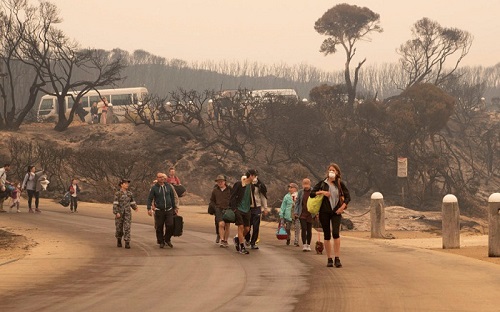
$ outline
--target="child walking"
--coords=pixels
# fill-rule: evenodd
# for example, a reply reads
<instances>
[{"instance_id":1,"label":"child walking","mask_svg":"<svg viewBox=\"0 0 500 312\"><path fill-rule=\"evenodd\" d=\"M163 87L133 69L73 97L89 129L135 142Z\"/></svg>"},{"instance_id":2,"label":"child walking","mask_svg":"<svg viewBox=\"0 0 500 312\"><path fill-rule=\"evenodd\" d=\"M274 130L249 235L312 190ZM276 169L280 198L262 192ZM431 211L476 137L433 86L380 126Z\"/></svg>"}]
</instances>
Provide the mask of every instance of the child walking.
<instances>
[{"instance_id":1,"label":"child walking","mask_svg":"<svg viewBox=\"0 0 500 312\"><path fill-rule=\"evenodd\" d=\"M288 235L288 238L286 242L287 245L290 245L291 230L292 220L292 215L294 208L295 203L295 199L293 195L298 191L298 185L294 183L290 183L288 186L288 193L284 197L281 206L279 215L281 223L285 226L286 231Z\"/></svg>"},{"instance_id":2,"label":"child walking","mask_svg":"<svg viewBox=\"0 0 500 312\"><path fill-rule=\"evenodd\" d=\"M74 178L73 178L69 187L68 191L69 191L71 195L70 200L70 208L72 213L77 213L78 199L78 195L80 194L81 190L81 189L78 184L79 183L78 179Z\"/></svg>"},{"instance_id":3,"label":"child walking","mask_svg":"<svg viewBox=\"0 0 500 312\"><path fill-rule=\"evenodd\" d=\"M17 213L20 213L20 203L21 189L21 185L18 183L15 188L11 193L11 199L10 212L12 212L12 208L16 207L17 211Z\"/></svg>"},{"instance_id":4,"label":"child walking","mask_svg":"<svg viewBox=\"0 0 500 312\"><path fill-rule=\"evenodd\" d=\"M117 247L122 247L122 237L125 242L125 248L130 250L130 244L131 220L132 218L131 209L137 210L138 208L132 193L128 191L130 180L126 180L122 179L119 183L120 190L115 193L113 205L113 213L115 216L115 223L116 229L115 236L117 240Z\"/></svg>"}]
</instances>

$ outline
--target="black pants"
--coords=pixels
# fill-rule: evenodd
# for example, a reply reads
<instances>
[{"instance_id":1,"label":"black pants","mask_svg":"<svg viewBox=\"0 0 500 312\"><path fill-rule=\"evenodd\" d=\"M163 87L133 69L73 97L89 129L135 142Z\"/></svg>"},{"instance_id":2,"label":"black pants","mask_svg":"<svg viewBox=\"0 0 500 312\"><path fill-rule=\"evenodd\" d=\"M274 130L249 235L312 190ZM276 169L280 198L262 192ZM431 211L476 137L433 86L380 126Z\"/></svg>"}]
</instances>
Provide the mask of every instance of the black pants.
<instances>
[{"instance_id":1,"label":"black pants","mask_svg":"<svg viewBox=\"0 0 500 312\"><path fill-rule=\"evenodd\" d=\"M302 243L310 245L311 244L312 236L312 223L307 222L307 220L305 219L299 219L300 221L301 229L301 233Z\"/></svg>"},{"instance_id":2,"label":"black pants","mask_svg":"<svg viewBox=\"0 0 500 312\"><path fill-rule=\"evenodd\" d=\"M71 211L75 211L77 210L78 202L78 198L76 197L71 196L70 199L70 207Z\"/></svg>"},{"instance_id":3,"label":"black pants","mask_svg":"<svg viewBox=\"0 0 500 312\"><path fill-rule=\"evenodd\" d=\"M334 239L336 239L340 238L340 229L342 216L335 213L333 211L329 212L322 212L320 211L319 215L319 219L321 223L324 234L324 240L330 240L332 235Z\"/></svg>"},{"instance_id":4,"label":"black pants","mask_svg":"<svg viewBox=\"0 0 500 312\"><path fill-rule=\"evenodd\" d=\"M216 233L219 237L219 223L217 222L217 218L213 218L215 219L215 223Z\"/></svg>"},{"instance_id":5,"label":"black pants","mask_svg":"<svg viewBox=\"0 0 500 312\"><path fill-rule=\"evenodd\" d=\"M156 210L154 214L155 222L156 235L158 244L165 242L169 242L173 234L173 218L174 210L172 209L168 211L162 210Z\"/></svg>"},{"instance_id":6,"label":"black pants","mask_svg":"<svg viewBox=\"0 0 500 312\"><path fill-rule=\"evenodd\" d=\"M28 196L28 205L29 209L32 209L32 200L34 196L35 198L35 208L38 209L39 205L39 192L38 192L34 190L27 190Z\"/></svg>"},{"instance_id":7,"label":"black pants","mask_svg":"<svg viewBox=\"0 0 500 312\"><path fill-rule=\"evenodd\" d=\"M250 242L251 245L255 245L259 235L261 216L261 207L256 207L258 208L251 208L251 216L250 225L252 234L250 234L250 230L245 237L245 240Z\"/></svg>"}]
</instances>

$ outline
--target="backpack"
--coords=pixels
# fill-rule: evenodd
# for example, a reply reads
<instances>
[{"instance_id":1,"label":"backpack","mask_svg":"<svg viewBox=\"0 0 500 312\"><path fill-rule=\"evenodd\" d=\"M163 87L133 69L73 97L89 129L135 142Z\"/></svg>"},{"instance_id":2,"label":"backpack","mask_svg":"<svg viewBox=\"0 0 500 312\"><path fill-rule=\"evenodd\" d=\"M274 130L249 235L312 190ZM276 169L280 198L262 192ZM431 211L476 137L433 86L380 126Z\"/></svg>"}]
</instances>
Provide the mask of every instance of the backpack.
<instances>
[{"instance_id":1,"label":"backpack","mask_svg":"<svg viewBox=\"0 0 500 312\"><path fill-rule=\"evenodd\" d=\"M66 192L63 197L59 202L63 207L68 207L70 204L70 200L71 194L70 192Z\"/></svg>"}]
</instances>

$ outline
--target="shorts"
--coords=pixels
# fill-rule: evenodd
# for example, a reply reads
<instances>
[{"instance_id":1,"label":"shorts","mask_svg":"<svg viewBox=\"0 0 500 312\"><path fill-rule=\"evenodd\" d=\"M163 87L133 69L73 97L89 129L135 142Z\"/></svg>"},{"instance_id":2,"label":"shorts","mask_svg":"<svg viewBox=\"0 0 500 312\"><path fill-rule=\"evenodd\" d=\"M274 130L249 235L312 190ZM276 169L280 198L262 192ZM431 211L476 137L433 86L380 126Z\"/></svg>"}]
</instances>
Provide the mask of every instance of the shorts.
<instances>
[{"instance_id":1,"label":"shorts","mask_svg":"<svg viewBox=\"0 0 500 312\"><path fill-rule=\"evenodd\" d=\"M225 221L223 219L223 217L224 213L226 209L216 208L215 209L215 222L218 223Z\"/></svg>"},{"instance_id":2,"label":"shorts","mask_svg":"<svg viewBox=\"0 0 500 312\"><path fill-rule=\"evenodd\" d=\"M243 212L237 209L235 212L235 225L244 225L242 226L248 227L250 226L251 218L251 212L249 211L247 212Z\"/></svg>"}]
</instances>

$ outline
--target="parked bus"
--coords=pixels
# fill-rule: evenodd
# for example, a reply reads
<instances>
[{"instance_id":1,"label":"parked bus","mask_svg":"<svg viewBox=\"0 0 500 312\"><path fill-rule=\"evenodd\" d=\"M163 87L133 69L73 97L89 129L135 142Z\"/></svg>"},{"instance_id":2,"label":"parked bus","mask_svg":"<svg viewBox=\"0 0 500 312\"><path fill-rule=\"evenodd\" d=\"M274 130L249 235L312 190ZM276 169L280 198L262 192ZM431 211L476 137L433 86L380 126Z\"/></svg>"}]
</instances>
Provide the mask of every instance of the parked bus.
<instances>
[{"instance_id":1,"label":"parked bus","mask_svg":"<svg viewBox=\"0 0 500 312\"><path fill-rule=\"evenodd\" d=\"M130 111L131 105L140 103L148 94L148 90L143 87L137 87L135 88L103 89L98 92L94 90L87 92L81 99L81 103L84 110L90 112L91 107L94 102L98 103L101 101L100 97L107 97L108 103L112 103L113 115L112 123L121 122L135 118L133 112ZM46 95L41 98L37 114L37 120L40 122L54 120L58 117L57 102L57 98L52 95ZM67 95L65 102L65 111L67 118L74 104L74 100L71 95ZM89 113L85 118L87 122L91 122L91 117ZM72 92L72 93L75 98L79 92Z\"/></svg>"},{"instance_id":2,"label":"parked bus","mask_svg":"<svg viewBox=\"0 0 500 312\"><path fill-rule=\"evenodd\" d=\"M251 97L255 99L269 100L274 99L281 97L287 99L298 100L298 96L296 91L293 89L264 89L262 90L255 90L251 91Z\"/></svg>"}]
</instances>

